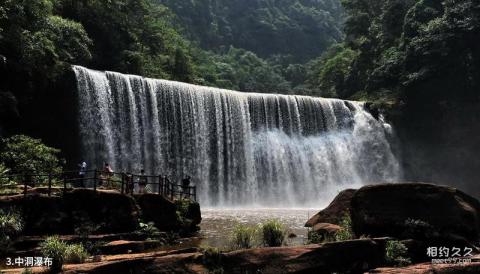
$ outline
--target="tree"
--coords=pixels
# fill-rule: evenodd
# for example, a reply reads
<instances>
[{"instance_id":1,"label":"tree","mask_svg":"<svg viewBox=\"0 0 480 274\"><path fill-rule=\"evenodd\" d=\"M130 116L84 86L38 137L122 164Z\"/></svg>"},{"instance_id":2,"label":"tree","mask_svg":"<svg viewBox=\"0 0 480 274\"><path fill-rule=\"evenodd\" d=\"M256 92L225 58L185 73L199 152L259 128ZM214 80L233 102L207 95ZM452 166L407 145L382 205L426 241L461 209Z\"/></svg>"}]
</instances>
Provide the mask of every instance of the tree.
<instances>
[{"instance_id":1,"label":"tree","mask_svg":"<svg viewBox=\"0 0 480 274\"><path fill-rule=\"evenodd\" d=\"M353 64L358 55L358 51L355 51L343 44L338 44L329 49L323 56L313 61L309 65L309 70L308 81L309 85L314 87L317 91L318 95L326 97L335 97L346 98L352 95L351 91L347 85L347 80L352 69Z\"/></svg>"},{"instance_id":2,"label":"tree","mask_svg":"<svg viewBox=\"0 0 480 274\"><path fill-rule=\"evenodd\" d=\"M5 0L0 3L3 14L0 18L0 25L2 25L0 45L0 50L10 62L18 62L22 69L27 71L30 74L39 74L38 78L43 77L53 78L61 62L86 63L91 57L89 49L91 42L82 26L75 22L53 15L53 8L52 1L45 0L33 1L11 1Z\"/></svg>"},{"instance_id":3,"label":"tree","mask_svg":"<svg viewBox=\"0 0 480 274\"><path fill-rule=\"evenodd\" d=\"M177 49L175 53L172 74L172 78L175 80L186 82L191 82L192 80L193 73L192 72L192 65L190 59L185 54L182 49L178 48Z\"/></svg>"},{"instance_id":4,"label":"tree","mask_svg":"<svg viewBox=\"0 0 480 274\"><path fill-rule=\"evenodd\" d=\"M480 64L479 60L480 52L475 41L479 38L480 14L480 2L471 0L457 0L437 1L431 0L407 1L393 0L381 1L359 0L343 0L343 4L348 15L345 25L346 37L344 49L334 54L326 52L320 60L321 68L317 68L317 78L309 81L319 87L344 98L359 93L365 93L372 98L386 91L397 94L404 100L438 101L446 99L465 100L477 99L479 86Z\"/></svg>"},{"instance_id":5,"label":"tree","mask_svg":"<svg viewBox=\"0 0 480 274\"><path fill-rule=\"evenodd\" d=\"M57 149L49 147L42 143L41 140L32 138L24 135L16 135L2 140L1 143L0 157L7 168L8 168L15 172L34 173L61 172L64 161L57 156L61 152Z\"/></svg>"}]
</instances>

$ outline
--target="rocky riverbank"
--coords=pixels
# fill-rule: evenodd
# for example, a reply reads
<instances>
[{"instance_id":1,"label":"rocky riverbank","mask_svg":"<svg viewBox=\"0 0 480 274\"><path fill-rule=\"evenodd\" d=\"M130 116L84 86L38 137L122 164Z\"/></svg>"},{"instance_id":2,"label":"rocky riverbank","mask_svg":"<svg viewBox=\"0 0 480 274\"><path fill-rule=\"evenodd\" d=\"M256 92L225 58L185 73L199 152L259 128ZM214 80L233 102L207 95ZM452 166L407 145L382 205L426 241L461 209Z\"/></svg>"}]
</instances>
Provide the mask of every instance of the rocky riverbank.
<instances>
[{"instance_id":1,"label":"rocky riverbank","mask_svg":"<svg viewBox=\"0 0 480 274\"><path fill-rule=\"evenodd\" d=\"M133 254L102 256L98 262L88 262L83 264L69 265L64 266L64 273L169 273L194 273L198 274L205 273L331 273L335 272L350 273L377 273L394 274L414 273L418 274L437 273L458 273L467 274L480 272L480 255L471 256L472 262L460 264L445 264L419 263L404 267L381 267L383 254L382 246L386 239L364 239L333 243L297 247L265 248L237 251L220 254L209 254L197 249L190 249ZM4 273L21 273L22 269L9 269ZM44 268L32 268L33 273L43 272Z\"/></svg>"},{"instance_id":2,"label":"rocky riverbank","mask_svg":"<svg viewBox=\"0 0 480 274\"><path fill-rule=\"evenodd\" d=\"M103 248L103 254L91 257L83 264L66 264L62 270L67 273L316 273L480 273L480 256L477 248L480 236L480 204L478 200L454 188L422 183L397 183L366 186L357 190L346 190L338 194L331 204L308 220L306 224L316 233L332 233L343 229L345 216L351 219L352 239L342 240L325 237L321 243L308 245L264 248L256 248L232 251L222 251L208 247L158 251L151 251L148 247L156 244L148 241L127 241L110 238L111 242ZM5 273L19 273L21 269L10 269ZM400 256L404 256L403 261L391 261ZM34 272L42 271L41 268L32 268ZM455 248L460 250L458 254L454 254ZM406 249L399 251L398 246Z\"/></svg>"},{"instance_id":3,"label":"rocky riverbank","mask_svg":"<svg viewBox=\"0 0 480 274\"><path fill-rule=\"evenodd\" d=\"M171 245L177 245L196 238L181 239L184 237L192 237L199 228L201 220L200 207L198 203L187 200L178 200L172 201L157 194L123 195L116 191L104 190L74 189L62 193L54 188L51 196L46 195L44 189L33 189L28 190L27 195L20 195L0 196L0 214L2 214L2 230L0 236L0 269L12 268L7 259L24 258L34 258L45 255L42 246L53 234L59 242L54 244L59 251L63 248L56 245L74 248L75 256L80 256L84 259L72 259L77 262L90 261L98 261L99 256L114 254L127 254L149 252L153 250L159 250Z\"/></svg>"},{"instance_id":4,"label":"rocky riverbank","mask_svg":"<svg viewBox=\"0 0 480 274\"><path fill-rule=\"evenodd\" d=\"M172 201L160 195L155 194L123 195L116 191L106 190L75 189L67 191L64 195L50 195L42 194L42 190L31 189L27 195L0 196L0 209L14 209L20 212L25 229L23 235L50 235L54 234L65 235L72 235L86 224L95 228L94 234L124 233L133 232L139 227L140 222L146 223L151 222L161 231L191 232L196 231L201 220L200 207L198 203L185 200L179 201Z\"/></svg>"}]
</instances>

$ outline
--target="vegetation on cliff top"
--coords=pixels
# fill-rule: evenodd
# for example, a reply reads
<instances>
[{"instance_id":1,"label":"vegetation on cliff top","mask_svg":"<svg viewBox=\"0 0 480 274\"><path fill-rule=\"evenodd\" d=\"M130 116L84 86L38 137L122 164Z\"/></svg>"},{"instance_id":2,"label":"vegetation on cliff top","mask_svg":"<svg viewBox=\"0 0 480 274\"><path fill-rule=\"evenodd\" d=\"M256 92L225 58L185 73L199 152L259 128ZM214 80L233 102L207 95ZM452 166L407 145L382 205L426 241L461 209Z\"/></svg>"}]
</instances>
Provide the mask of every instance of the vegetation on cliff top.
<instances>
[{"instance_id":1,"label":"vegetation on cliff top","mask_svg":"<svg viewBox=\"0 0 480 274\"><path fill-rule=\"evenodd\" d=\"M0 125L12 131L22 130L30 124L22 121L39 115L30 113L39 99L48 96L59 87L59 81L70 64L84 65L96 69L114 71L246 91L286 93L309 93L305 85L306 73L309 69L308 60L320 55L330 45L341 40L342 8L337 0L305 1L276 1L258 0L245 2L200 0L189 1L137 0L130 1L120 0L113 1L85 0L74 1L58 0L19 1L1 0L0 5L0 73L4 76L0 82Z\"/></svg>"},{"instance_id":2,"label":"vegetation on cliff top","mask_svg":"<svg viewBox=\"0 0 480 274\"><path fill-rule=\"evenodd\" d=\"M84 0L75 1L57 0L20 1L2 0L0 6L0 72L5 80L0 82L0 125L18 130L26 126L16 121L35 115L25 115L40 97L47 96L58 86L55 81L69 64L79 64L102 70L110 70L245 91L301 94L375 101L385 105L397 104L400 100L407 102L454 100L478 100L480 65L480 51L475 42L480 33L480 2L472 0L409 0L405 1L343 0L270 1L266 0L237 1L227 0L202 0L186 1L152 0L114 1Z\"/></svg>"},{"instance_id":3,"label":"vegetation on cliff top","mask_svg":"<svg viewBox=\"0 0 480 274\"><path fill-rule=\"evenodd\" d=\"M480 67L480 51L474 39L480 34L480 2L472 0L447 0L443 1L417 0L400 1L396 0L379 1L369 0L342 0L347 15L345 26L346 38L344 43L333 48L334 52L324 59L319 67L319 85L326 92L335 92L339 98L367 98L381 99L387 97L400 97L405 100L416 101L439 101L447 99L462 100L478 99Z\"/></svg>"}]
</instances>

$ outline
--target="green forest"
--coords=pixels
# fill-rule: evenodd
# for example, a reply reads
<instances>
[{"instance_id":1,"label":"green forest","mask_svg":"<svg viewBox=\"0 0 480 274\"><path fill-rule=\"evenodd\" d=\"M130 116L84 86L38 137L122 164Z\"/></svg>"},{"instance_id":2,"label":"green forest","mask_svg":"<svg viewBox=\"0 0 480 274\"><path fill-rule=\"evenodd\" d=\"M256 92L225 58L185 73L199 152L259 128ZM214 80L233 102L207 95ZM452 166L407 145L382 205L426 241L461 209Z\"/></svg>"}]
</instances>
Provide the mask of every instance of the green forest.
<instances>
[{"instance_id":1,"label":"green forest","mask_svg":"<svg viewBox=\"0 0 480 274\"><path fill-rule=\"evenodd\" d=\"M2 124L8 124L13 118L22 116L22 109L28 109L35 99L55 87L57 79L73 64L83 65L94 69L114 71L243 91L309 95L371 101L389 105L415 100L441 101L447 99L478 100L480 65L480 49L476 44L480 28L480 2L472 0L388 0L384 1L364 0L252 0L244 1L222 0L106 0L0 0L0 48L2 76L0 98L0 115Z\"/></svg>"}]
</instances>

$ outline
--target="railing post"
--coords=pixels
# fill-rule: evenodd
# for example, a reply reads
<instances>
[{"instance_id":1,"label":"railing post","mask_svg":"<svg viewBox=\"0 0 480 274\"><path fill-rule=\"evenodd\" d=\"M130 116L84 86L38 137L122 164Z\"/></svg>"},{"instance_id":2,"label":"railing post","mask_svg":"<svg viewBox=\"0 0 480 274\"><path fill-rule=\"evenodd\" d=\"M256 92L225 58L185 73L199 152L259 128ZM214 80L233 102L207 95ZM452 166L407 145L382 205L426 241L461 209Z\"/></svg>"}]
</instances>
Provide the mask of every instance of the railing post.
<instances>
[{"instance_id":1,"label":"railing post","mask_svg":"<svg viewBox=\"0 0 480 274\"><path fill-rule=\"evenodd\" d=\"M171 186L170 188L170 182L166 182L165 189L165 196L168 198L171 194L170 195L171 188L170 190Z\"/></svg>"},{"instance_id":2,"label":"railing post","mask_svg":"<svg viewBox=\"0 0 480 274\"><path fill-rule=\"evenodd\" d=\"M26 176L25 174L21 177L23 177L24 185L24 196L26 199L27 193L27 183Z\"/></svg>"},{"instance_id":3,"label":"railing post","mask_svg":"<svg viewBox=\"0 0 480 274\"><path fill-rule=\"evenodd\" d=\"M94 190L96 193L97 181L97 169L95 169L94 172Z\"/></svg>"},{"instance_id":4,"label":"railing post","mask_svg":"<svg viewBox=\"0 0 480 274\"><path fill-rule=\"evenodd\" d=\"M166 176L162 178L162 195L165 196L166 194L166 190L167 178Z\"/></svg>"},{"instance_id":5,"label":"railing post","mask_svg":"<svg viewBox=\"0 0 480 274\"><path fill-rule=\"evenodd\" d=\"M162 191L162 183L163 185L162 180L163 182L162 178L162 175L158 175L158 190L157 188L158 195L161 195Z\"/></svg>"},{"instance_id":6,"label":"railing post","mask_svg":"<svg viewBox=\"0 0 480 274\"><path fill-rule=\"evenodd\" d=\"M126 174L122 173L121 184L121 194L124 194L124 187L125 179L125 175Z\"/></svg>"},{"instance_id":7,"label":"railing post","mask_svg":"<svg viewBox=\"0 0 480 274\"><path fill-rule=\"evenodd\" d=\"M63 190L63 194L67 193L66 192L67 182L67 178L65 173L63 173L63 183L64 187Z\"/></svg>"},{"instance_id":8,"label":"railing post","mask_svg":"<svg viewBox=\"0 0 480 274\"><path fill-rule=\"evenodd\" d=\"M48 196L51 196L52 178L52 174L50 172L48 175Z\"/></svg>"}]
</instances>

